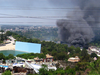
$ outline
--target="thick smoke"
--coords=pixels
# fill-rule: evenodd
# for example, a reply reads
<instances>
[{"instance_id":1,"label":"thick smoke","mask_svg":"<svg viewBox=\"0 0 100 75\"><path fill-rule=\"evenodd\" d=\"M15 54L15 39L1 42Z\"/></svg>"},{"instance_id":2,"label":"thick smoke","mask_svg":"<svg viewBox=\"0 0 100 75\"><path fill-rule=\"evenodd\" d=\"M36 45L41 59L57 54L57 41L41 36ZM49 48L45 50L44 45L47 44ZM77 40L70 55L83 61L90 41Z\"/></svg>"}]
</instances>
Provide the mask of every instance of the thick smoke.
<instances>
[{"instance_id":1,"label":"thick smoke","mask_svg":"<svg viewBox=\"0 0 100 75\"><path fill-rule=\"evenodd\" d=\"M59 36L62 42L65 42L71 45L75 45L75 46L79 45L77 46L82 46L88 43L93 39L94 35L93 30L96 29L94 28L99 26L100 14L100 0L94 0L96 1L92 0L76 0L76 3L74 2L79 8L74 10L73 13L67 14L67 15L66 19L57 20L57 25L59 29L58 30Z\"/></svg>"},{"instance_id":2,"label":"thick smoke","mask_svg":"<svg viewBox=\"0 0 100 75\"><path fill-rule=\"evenodd\" d=\"M57 23L57 25L59 29L58 28L59 32L58 30L59 36L62 42L65 42L72 45L78 45L82 46L87 43L91 41L94 36L93 32L91 28L88 24L84 18L83 20L83 12L82 14L81 9L79 13L76 9L73 13L68 15L69 16L71 17L67 19L58 20Z\"/></svg>"},{"instance_id":3,"label":"thick smoke","mask_svg":"<svg viewBox=\"0 0 100 75\"><path fill-rule=\"evenodd\" d=\"M96 27L100 26L100 0L84 0L84 4L82 0L79 4L80 6L80 7L84 12L84 17L83 17L92 28L95 29L95 27Z\"/></svg>"}]
</instances>

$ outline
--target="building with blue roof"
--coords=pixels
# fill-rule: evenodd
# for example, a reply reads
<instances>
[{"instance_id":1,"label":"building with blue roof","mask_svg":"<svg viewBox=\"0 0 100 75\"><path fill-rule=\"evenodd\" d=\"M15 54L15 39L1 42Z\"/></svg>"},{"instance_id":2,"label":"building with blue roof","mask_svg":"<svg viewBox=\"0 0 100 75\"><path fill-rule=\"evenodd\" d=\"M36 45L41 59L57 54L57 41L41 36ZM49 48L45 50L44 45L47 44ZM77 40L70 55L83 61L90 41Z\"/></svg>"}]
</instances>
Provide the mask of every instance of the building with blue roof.
<instances>
[{"instance_id":1,"label":"building with blue roof","mask_svg":"<svg viewBox=\"0 0 100 75\"><path fill-rule=\"evenodd\" d=\"M24 42L16 41L15 46L15 50L22 51L22 52L35 53L40 53L41 51L41 44L33 43Z\"/></svg>"}]
</instances>

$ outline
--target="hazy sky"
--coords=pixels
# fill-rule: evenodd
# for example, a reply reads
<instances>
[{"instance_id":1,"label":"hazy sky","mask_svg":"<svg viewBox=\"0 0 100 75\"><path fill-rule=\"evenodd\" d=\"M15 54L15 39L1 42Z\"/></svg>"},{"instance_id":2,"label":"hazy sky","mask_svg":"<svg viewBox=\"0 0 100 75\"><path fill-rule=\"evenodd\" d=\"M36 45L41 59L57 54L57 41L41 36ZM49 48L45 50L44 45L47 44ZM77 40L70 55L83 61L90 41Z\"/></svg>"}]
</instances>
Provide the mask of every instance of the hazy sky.
<instances>
[{"instance_id":1,"label":"hazy sky","mask_svg":"<svg viewBox=\"0 0 100 75\"><path fill-rule=\"evenodd\" d=\"M71 8L72 4L71 6L71 0L0 0L0 22L1 26L3 24L23 24L28 25L26 24L33 25L56 25L56 20L59 19L64 19L62 18L66 17L67 11L65 11L70 9L60 9L62 8ZM66 7L65 6L66 4Z\"/></svg>"}]
</instances>

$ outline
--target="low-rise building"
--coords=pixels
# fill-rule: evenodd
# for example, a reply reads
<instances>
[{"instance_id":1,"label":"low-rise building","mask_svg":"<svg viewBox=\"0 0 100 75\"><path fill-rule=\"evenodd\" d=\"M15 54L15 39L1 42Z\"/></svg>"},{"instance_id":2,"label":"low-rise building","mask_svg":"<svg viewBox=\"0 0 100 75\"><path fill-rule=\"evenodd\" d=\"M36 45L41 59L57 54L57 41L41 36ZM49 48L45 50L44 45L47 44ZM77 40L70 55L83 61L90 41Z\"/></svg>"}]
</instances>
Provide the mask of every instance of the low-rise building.
<instances>
[{"instance_id":1,"label":"low-rise building","mask_svg":"<svg viewBox=\"0 0 100 75\"><path fill-rule=\"evenodd\" d=\"M67 60L70 62L79 62L80 60L78 56L74 57L71 57Z\"/></svg>"},{"instance_id":2,"label":"low-rise building","mask_svg":"<svg viewBox=\"0 0 100 75\"><path fill-rule=\"evenodd\" d=\"M94 53L98 54L96 55L100 57L100 48L99 48L95 46L92 46L88 48L88 54Z\"/></svg>"},{"instance_id":3,"label":"low-rise building","mask_svg":"<svg viewBox=\"0 0 100 75\"><path fill-rule=\"evenodd\" d=\"M53 56L52 56L48 54L46 54L46 59L43 59L43 62L53 62Z\"/></svg>"},{"instance_id":4,"label":"low-rise building","mask_svg":"<svg viewBox=\"0 0 100 75\"><path fill-rule=\"evenodd\" d=\"M34 58L34 61L37 62L53 62L53 56L52 56L48 54L46 54L46 58L37 58L39 57Z\"/></svg>"},{"instance_id":5,"label":"low-rise building","mask_svg":"<svg viewBox=\"0 0 100 75\"><path fill-rule=\"evenodd\" d=\"M33 61L37 62L41 62L42 61L43 63L43 59L42 58L40 59L37 57L33 59L35 60Z\"/></svg>"}]
</instances>

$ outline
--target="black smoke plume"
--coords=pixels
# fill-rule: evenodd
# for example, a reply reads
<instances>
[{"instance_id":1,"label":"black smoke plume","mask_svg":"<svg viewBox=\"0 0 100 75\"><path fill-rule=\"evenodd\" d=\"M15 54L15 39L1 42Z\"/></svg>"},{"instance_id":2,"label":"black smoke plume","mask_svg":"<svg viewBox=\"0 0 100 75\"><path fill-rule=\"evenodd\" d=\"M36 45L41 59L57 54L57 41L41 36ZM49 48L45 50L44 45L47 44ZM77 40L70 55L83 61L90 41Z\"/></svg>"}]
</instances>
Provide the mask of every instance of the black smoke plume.
<instances>
[{"instance_id":1,"label":"black smoke plume","mask_svg":"<svg viewBox=\"0 0 100 75\"><path fill-rule=\"evenodd\" d=\"M73 2L79 7L72 12L74 13L67 14L67 15L66 19L63 19L57 20L57 23L59 36L62 42L65 42L71 45L78 46L83 46L91 41L94 37L95 36L93 30L97 27L99 27L100 13L100 0L74 0L77 2Z\"/></svg>"}]
</instances>

